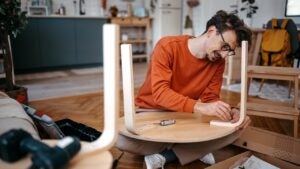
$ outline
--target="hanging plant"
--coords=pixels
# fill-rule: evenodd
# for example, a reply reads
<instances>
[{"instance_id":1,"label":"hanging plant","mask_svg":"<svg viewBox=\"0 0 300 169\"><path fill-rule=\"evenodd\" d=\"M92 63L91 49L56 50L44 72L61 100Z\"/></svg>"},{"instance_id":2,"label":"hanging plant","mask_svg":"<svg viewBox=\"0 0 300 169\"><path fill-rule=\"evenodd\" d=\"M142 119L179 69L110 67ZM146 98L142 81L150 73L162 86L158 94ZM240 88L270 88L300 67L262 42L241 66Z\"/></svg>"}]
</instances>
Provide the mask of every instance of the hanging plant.
<instances>
[{"instance_id":1,"label":"hanging plant","mask_svg":"<svg viewBox=\"0 0 300 169\"><path fill-rule=\"evenodd\" d=\"M199 5L200 4L199 0L187 0L187 2L188 6L192 8L193 7L195 7Z\"/></svg>"},{"instance_id":2,"label":"hanging plant","mask_svg":"<svg viewBox=\"0 0 300 169\"><path fill-rule=\"evenodd\" d=\"M243 5L243 6L241 9L240 7L240 11L246 11L246 17L248 18L252 18L252 17L256 12L258 8L259 7L253 4L255 4L255 0L241 0L241 1Z\"/></svg>"}]
</instances>

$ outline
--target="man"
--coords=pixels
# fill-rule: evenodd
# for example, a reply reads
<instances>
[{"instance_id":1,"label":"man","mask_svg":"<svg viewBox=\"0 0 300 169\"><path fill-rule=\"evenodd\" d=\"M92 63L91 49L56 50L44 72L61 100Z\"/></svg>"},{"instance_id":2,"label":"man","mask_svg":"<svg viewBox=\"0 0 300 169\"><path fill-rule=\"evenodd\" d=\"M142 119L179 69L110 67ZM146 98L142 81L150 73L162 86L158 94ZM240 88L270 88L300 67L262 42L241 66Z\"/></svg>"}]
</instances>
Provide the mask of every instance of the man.
<instances>
[{"instance_id":1,"label":"man","mask_svg":"<svg viewBox=\"0 0 300 169\"><path fill-rule=\"evenodd\" d=\"M235 54L234 50L237 46L241 46L241 41L246 40L250 42L251 32L237 16L219 10L207 23L205 32L200 36L196 37L184 36L173 36L162 38L157 44L153 52L149 70L145 81L138 93L135 102L139 108L154 109L161 109L182 112L193 113L197 115L203 115L216 116L222 120L236 122L239 118L239 113L236 109L231 109L230 105L220 100L220 92L223 79L222 78L224 70L226 57ZM145 155L145 162L148 169L161 168L167 163L178 159L182 165L189 163L197 159L209 164L214 164L214 157L210 152L223 147L233 142L240 134L241 130L227 136L219 139L206 142L197 143L177 144L157 143L138 140L130 138L120 135L116 146L123 150L138 154ZM245 120L238 128L242 129L248 126L250 122L249 116Z\"/></svg>"}]
</instances>

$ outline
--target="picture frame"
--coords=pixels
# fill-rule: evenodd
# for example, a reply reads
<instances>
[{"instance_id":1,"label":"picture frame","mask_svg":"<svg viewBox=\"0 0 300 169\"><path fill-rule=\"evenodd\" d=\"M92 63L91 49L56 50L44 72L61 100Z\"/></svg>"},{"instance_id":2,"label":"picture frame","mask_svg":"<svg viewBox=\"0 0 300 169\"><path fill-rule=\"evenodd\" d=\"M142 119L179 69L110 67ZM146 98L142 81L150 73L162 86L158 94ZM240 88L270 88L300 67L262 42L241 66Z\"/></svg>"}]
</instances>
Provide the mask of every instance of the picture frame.
<instances>
[{"instance_id":1,"label":"picture frame","mask_svg":"<svg viewBox=\"0 0 300 169\"><path fill-rule=\"evenodd\" d=\"M286 0L285 11L285 16L290 17L300 17L300 1L298 0Z\"/></svg>"}]
</instances>

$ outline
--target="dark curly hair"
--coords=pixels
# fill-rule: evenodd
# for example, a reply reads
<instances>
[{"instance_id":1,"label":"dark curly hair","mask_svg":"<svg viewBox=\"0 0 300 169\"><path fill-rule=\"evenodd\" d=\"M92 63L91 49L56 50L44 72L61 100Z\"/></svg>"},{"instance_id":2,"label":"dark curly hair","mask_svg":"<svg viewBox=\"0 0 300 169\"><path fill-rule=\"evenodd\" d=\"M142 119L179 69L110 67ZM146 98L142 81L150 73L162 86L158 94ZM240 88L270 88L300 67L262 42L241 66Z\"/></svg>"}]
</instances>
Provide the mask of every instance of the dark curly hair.
<instances>
[{"instance_id":1,"label":"dark curly hair","mask_svg":"<svg viewBox=\"0 0 300 169\"><path fill-rule=\"evenodd\" d=\"M208 20L206 25L206 29L204 33L207 32L209 27L211 26L215 26L219 33L220 32L221 33L226 31L229 30L234 30L237 36L237 42L239 47L241 46L241 42L244 40L248 41L250 47L251 43L251 37L252 33L251 31L238 16L234 15L235 14L228 13L222 10L220 10L209 20Z\"/></svg>"}]
</instances>

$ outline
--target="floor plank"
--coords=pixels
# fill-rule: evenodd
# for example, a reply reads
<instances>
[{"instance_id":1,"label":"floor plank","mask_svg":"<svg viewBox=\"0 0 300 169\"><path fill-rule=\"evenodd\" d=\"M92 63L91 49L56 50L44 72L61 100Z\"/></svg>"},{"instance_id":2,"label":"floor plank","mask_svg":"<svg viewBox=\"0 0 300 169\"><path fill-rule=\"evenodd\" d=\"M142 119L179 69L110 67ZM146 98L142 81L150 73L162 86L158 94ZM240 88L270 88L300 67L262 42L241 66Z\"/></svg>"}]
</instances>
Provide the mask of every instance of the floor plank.
<instances>
[{"instance_id":1,"label":"floor plank","mask_svg":"<svg viewBox=\"0 0 300 169\"><path fill-rule=\"evenodd\" d=\"M87 94L77 96L73 96L51 99L36 101L31 101L29 106L31 106L43 112L44 112L55 120L59 120L67 118L94 128L102 132L103 126L103 95L100 91L95 93ZM126 169L143 168L143 158L144 157L128 153L123 153L116 148L112 148L111 151L115 159L121 158L120 159L116 168L119 169ZM214 153L217 161L221 161L245 150L233 146L229 146L215 152ZM208 166L199 161L196 161L186 166L181 166L178 162L172 163L166 166L166 169L200 169ZM230 101L230 105L236 105L239 101L239 94L234 92L222 91L222 99L226 101ZM121 111L121 117L124 113ZM121 108L122 111L122 105Z\"/></svg>"},{"instance_id":2,"label":"floor plank","mask_svg":"<svg viewBox=\"0 0 300 169\"><path fill-rule=\"evenodd\" d=\"M44 112L56 121L61 119L68 118L72 120L86 125L96 129L102 132L103 126L103 95L100 88L95 92L86 94L42 100L30 101L30 106ZM252 116L252 125L283 134L292 135L293 126L291 121L273 119L269 118L257 117ZM114 147L111 149L114 159L120 158L116 168L119 169L138 169L143 168L143 158L144 157L128 153L124 153ZM230 145L222 149L215 152L213 152L217 161L221 161L246 150ZM222 90L221 95L222 100L228 103L233 107L236 107L240 100L240 93L230 92L232 91ZM199 161L196 161L188 165L182 166L177 162L166 165L165 169L201 169L208 166ZM146 73L146 64L136 64L135 69L135 87L139 86L142 82ZM49 82L44 79L38 79L31 82L26 79L20 79L19 82L24 82L22 83L28 85L33 82L34 85L41 82L49 84ZM56 83L63 78L50 79L50 82ZM122 101L121 102L121 109L120 116L123 116ZM98 74L100 78L101 73ZM39 94L39 91L35 92ZM88 76L84 74L83 76ZM77 77L81 75L76 75ZM79 77L81 81L83 80ZM57 87L57 84L54 86Z\"/></svg>"}]
</instances>

